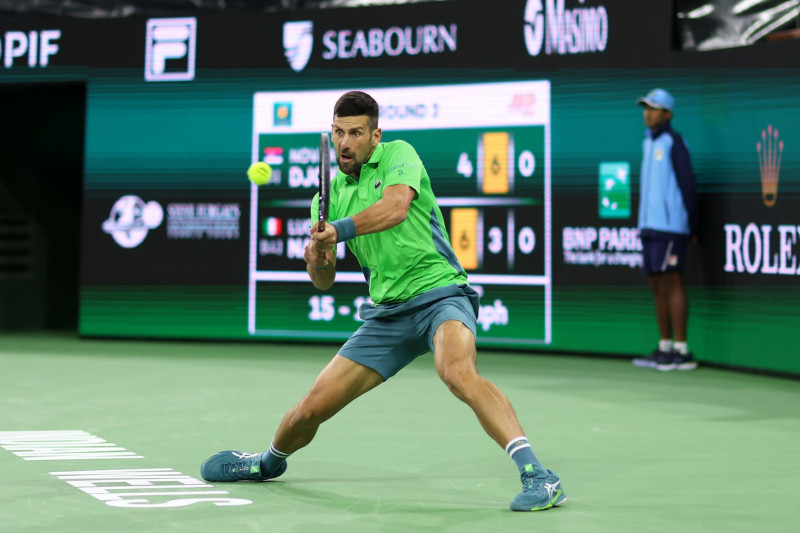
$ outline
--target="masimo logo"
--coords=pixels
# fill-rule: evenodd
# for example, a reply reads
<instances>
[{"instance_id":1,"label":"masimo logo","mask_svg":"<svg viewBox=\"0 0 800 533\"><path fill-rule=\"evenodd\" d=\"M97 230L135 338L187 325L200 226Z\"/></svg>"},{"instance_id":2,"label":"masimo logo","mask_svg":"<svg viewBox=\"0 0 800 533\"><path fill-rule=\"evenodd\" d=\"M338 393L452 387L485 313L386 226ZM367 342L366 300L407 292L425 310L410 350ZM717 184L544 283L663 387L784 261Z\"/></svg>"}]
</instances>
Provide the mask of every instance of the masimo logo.
<instances>
[{"instance_id":1,"label":"masimo logo","mask_svg":"<svg viewBox=\"0 0 800 533\"><path fill-rule=\"evenodd\" d=\"M102 229L111 236L118 245L124 248L135 248L143 242L147 235L149 230L157 228L161 224L164 214L162 206L156 201L145 202L139 197L135 195L125 195L118 199L112 207L108 219L102 223Z\"/></svg>"},{"instance_id":2,"label":"masimo logo","mask_svg":"<svg viewBox=\"0 0 800 533\"><path fill-rule=\"evenodd\" d=\"M585 6L586 0L576 0L580 6L569 9L565 7L565 0L527 0L524 15L524 34L527 51L532 56L538 56L544 47L545 53L562 55L598 52L603 52L607 46L609 34L609 20L607 10L603 5L593 6Z\"/></svg>"}]
</instances>

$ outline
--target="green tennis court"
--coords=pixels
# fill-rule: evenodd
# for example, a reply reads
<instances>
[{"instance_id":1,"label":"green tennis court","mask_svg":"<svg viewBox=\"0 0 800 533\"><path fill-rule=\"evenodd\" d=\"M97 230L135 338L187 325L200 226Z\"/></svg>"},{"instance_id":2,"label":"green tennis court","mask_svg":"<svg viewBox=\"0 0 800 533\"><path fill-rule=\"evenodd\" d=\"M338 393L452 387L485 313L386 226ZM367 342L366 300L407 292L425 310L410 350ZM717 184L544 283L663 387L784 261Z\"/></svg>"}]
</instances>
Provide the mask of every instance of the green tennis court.
<instances>
[{"instance_id":1,"label":"green tennis court","mask_svg":"<svg viewBox=\"0 0 800 533\"><path fill-rule=\"evenodd\" d=\"M300 398L337 347L269 344L78 340L68 335L0 335L0 491L2 532L85 531L212 532L475 532L524 530L556 532L712 532L795 531L800 475L797 453L800 436L800 388L796 381L713 369L663 373L635 368L626 360L482 351L478 368L510 397L539 457L562 478L569 500L566 506L539 513L511 513L506 506L520 488L515 464L484 434L468 408L452 398L437 376L430 356L424 356L386 384L367 394L323 426L314 442L290 458L288 471L278 480L265 483L209 484L199 481L199 463L221 449L265 450L284 411Z\"/></svg>"}]
</instances>

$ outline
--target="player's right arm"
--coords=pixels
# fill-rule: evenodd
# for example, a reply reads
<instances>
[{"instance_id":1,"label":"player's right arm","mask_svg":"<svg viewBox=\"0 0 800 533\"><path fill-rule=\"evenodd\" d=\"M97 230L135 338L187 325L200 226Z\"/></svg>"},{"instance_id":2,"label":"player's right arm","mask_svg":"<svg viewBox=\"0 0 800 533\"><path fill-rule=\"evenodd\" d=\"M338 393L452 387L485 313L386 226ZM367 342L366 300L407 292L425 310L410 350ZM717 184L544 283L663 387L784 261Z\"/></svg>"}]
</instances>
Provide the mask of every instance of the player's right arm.
<instances>
[{"instance_id":1,"label":"player's right arm","mask_svg":"<svg viewBox=\"0 0 800 533\"><path fill-rule=\"evenodd\" d=\"M309 241L306 245L304 252L304 259L307 264L306 268L312 282L315 287L323 291L328 289L333 285L335 278L336 248L327 243L319 242L319 221L311 227ZM319 206L319 194L317 193L312 200L311 211L311 220L318 220ZM325 225L329 227L330 223Z\"/></svg>"},{"instance_id":2,"label":"player's right arm","mask_svg":"<svg viewBox=\"0 0 800 533\"><path fill-rule=\"evenodd\" d=\"M328 289L334 284L336 271L335 268L336 258L335 247L327 247L314 237L318 232L318 223L315 223L311 230L311 237L305 248L304 255L304 259L307 264L307 271L314 286L323 291Z\"/></svg>"}]
</instances>

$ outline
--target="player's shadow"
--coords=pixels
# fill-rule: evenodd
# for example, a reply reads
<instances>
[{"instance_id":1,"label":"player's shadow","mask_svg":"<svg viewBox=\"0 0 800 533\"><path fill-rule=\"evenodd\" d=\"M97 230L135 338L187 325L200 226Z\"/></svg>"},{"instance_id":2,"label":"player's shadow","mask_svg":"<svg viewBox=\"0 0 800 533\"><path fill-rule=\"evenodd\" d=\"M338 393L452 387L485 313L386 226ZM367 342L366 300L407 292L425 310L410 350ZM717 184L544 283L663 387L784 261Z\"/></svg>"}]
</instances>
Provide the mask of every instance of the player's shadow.
<instances>
[{"instance_id":1,"label":"player's shadow","mask_svg":"<svg viewBox=\"0 0 800 533\"><path fill-rule=\"evenodd\" d=\"M422 488L413 499L382 489L402 483L419 483L419 478L415 476L396 476L391 478L383 477L368 477L346 478L337 477L323 478L308 478L288 480L273 480L265 483L275 495L294 500L295 504L339 511L345 511L359 515L377 513L385 514L400 513L423 513L448 514L448 524L454 524L453 520L467 508L471 517L469 522L475 522L476 513L483 513L488 517L493 516L505 509L505 503L484 500L456 502L454 498L437 501L436 491ZM376 496L365 497L362 493L349 496L346 490L336 491L314 488L317 483L356 484L373 484L376 490L370 493Z\"/></svg>"}]
</instances>

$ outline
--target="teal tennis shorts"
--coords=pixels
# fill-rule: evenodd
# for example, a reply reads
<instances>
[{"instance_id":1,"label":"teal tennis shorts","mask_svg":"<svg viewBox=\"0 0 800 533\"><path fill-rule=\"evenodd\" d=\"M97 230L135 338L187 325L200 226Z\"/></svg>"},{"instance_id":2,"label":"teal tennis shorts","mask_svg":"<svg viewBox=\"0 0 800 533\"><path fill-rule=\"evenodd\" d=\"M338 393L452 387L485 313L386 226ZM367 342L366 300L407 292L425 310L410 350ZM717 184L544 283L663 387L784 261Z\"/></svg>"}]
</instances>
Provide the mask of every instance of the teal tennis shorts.
<instances>
[{"instance_id":1,"label":"teal tennis shorts","mask_svg":"<svg viewBox=\"0 0 800 533\"><path fill-rule=\"evenodd\" d=\"M360 315L364 322L339 351L339 355L377 371L385 381L425 352L433 351L433 336L440 325L447 320L458 320L476 334L476 321L479 310L479 295L468 285L451 285L434 289L406 302L398 304L376 305L365 303L360 308Z\"/></svg>"}]
</instances>

